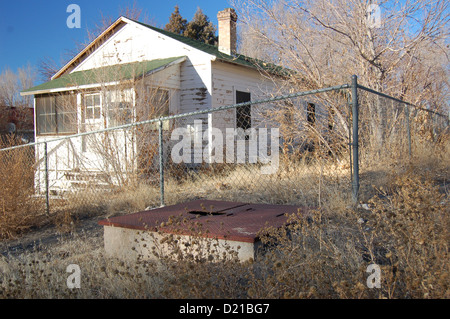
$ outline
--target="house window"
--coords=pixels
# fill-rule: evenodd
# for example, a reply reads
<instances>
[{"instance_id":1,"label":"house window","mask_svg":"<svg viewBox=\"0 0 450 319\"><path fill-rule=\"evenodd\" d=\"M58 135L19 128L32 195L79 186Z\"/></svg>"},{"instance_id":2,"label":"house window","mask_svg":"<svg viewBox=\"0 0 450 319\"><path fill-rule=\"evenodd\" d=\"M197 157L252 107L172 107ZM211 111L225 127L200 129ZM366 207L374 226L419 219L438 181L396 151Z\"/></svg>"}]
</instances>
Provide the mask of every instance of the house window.
<instances>
[{"instance_id":1,"label":"house window","mask_svg":"<svg viewBox=\"0 0 450 319\"><path fill-rule=\"evenodd\" d=\"M120 101L122 102L110 102L108 106L108 123L109 127L113 127L132 123L132 108L131 110L132 103L130 102Z\"/></svg>"},{"instance_id":2,"label":"house window","mask_svg":"<svg viewBox=\"0 0 450 319\"><path fill-rule=\"evenodd\" d=\"M53 99L54 101L54 97L50 96L43 96L39 97L36 97L36 126L37 134L57 134L56 119L56 112L55 103L51 103Z\"/></svg>"},{"instance_id":3,"label":"house window","mask_svg":"<svg viewBox=\"0 0 450 319\"><path fill-rule=\"evenodd\" d=\"M152 118L157 118L162 117L169 116L169 91L164 89L158 89L160 88L156 89L149 89L148 93L149 95L150 100L149 102L150 108L154 115Z\"/></svg>"},{"instance_id":4,"label":"house window","mask_svg":"<svg viewBox=\"0 0 450 319\"><path fill-rule=\"evenodd\" d=\"M56 111L56 115L57 131L59 134L72 133L77 133L77 109L76 96L72 94L72 95L65 94L63 95L59 95L55 97Z\"/></svg>"},{"instance_id":5,"label":"house window","mask_svg":"<svg viewBox=\"0 0 450 319\"><path fill-rule=\"evenodd\" d=\"M237 108L236 109L236 126L237 128L241 128L245 130L251 128L251 105L244 105L246 106L241 106ZM236 102L237 104L251 101L251 93L247 92L236 91Z\"/></svg>"},{"instance_id":6,"label":"house window","mask_svg":"<svg viewBox=\"0 0 450 319\"><path fill-rule=\"evenodd\" d=\"M93 120L100 119L102 110L100 96L99 92L94 94L91 94L85 95L85 120Z\"/></svg>"},{"instance_id":7,"label":"house window","mask_svg":"<svg viewBox=\"0 0 450 319\"><path fill-rule=\"evenodd\" d=\"M36 97L36 132L38 135L51 134L62 134L77 133L77 125L76 96L73 94L66 94L54 95L45 95Z\"/></svg>"},{"instance_id":8,"label":"house window","mask_svg":"<svg viewBox=\"0 0 450 319\"><path fill-rule=\"evenodd\" d=\"M132 123L133 117L133 101L132 92L128 90L112 90L108 91L103 95L104 101L103 105L107 111L107 120L108 118L107 127L113 127Z\"/></svg>"},{"instance_id":9,"label":"house window","mask_svg":"<svg viewBox=\"0 0 450 319\"><path fill-rule=\"evenodd\" d=\"M169 90L165 89L151 87L147 87L147 90L145 98L143 102L144 107L138 116L139 121L154 119L169 116L170 112L170 97ZM147 126L152 130L158 130L158 123L154 123ZM169 121L163 121L163 129L166 130L169 128Z\"/></svg>"}]
</instances>

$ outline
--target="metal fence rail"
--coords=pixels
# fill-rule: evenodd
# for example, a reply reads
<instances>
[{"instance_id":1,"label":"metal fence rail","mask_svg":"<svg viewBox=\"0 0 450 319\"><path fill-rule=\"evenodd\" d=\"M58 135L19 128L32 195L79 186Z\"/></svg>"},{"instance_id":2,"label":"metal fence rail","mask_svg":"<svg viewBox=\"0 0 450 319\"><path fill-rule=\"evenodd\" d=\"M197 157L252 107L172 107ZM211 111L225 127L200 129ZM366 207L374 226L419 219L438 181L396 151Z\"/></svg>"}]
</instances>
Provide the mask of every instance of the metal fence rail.
<instances>
[{"instance_id":1,"label":"metal fence rail","mask_svg":"<svg viewBox=\"0 0 450 319\"><path fill-rule=\"evenodd\" d=\"M187 197L280 203L302 202L306 205L320 205L330 189L339 189L349 193L354 202L358 201L360 182L360 162L366 167L366 158L371 157L377 128L382 126L379 133L381 143L401 143L401 151L406 146L409 156L413 156L413 144L421 129L413 119L424 113L438 120L428 124L440 132L448 128L448 117L436 112L418 107L359 85L355 75L351 83L315 90L301 92L132 123L0 149L0 175L4 177L16 174L27 182L14 186L23 190L20 197L34 201L32 206L47 213L84 207L88 209L108 209L120 197L130 196L128 202L143 197L139 206L160 206L181 201ZM380 126L374 125L375 113L371 110L382 110L381 115L391 112L390 121L380 121ZM4 203L18 194L4 189L2 195ZM338 115L329 111L330 104L341 108ZM276 164L277 168L270 173L263 173ZM3 203L3 210L7 211L9 206ZM235 129L229 135L228 130ZM388 106L387 101L394 103Z\"/></svg>"},{"instance_id":2,"label":"metal fence rail","mask_svg":"<svg viewBox=\"0 0 450 319\"><path fill-rule=\"evenodd\" d=\"M356 79L356 93L359 113L357 127L353 129L353 135L358 139L357 146L359 150L359 167L355 168L355 172L383 170L387 163L395 163L406 164L416 156L423 154L423 148L438 145L441 138L448 140L449 115L415 105L358 84ZM358 199L358 194L353 193L354 199ZM355 129L360 130L355 134ZM381 167L378 163L382 163Z\"/></svg>"}]
</instances>

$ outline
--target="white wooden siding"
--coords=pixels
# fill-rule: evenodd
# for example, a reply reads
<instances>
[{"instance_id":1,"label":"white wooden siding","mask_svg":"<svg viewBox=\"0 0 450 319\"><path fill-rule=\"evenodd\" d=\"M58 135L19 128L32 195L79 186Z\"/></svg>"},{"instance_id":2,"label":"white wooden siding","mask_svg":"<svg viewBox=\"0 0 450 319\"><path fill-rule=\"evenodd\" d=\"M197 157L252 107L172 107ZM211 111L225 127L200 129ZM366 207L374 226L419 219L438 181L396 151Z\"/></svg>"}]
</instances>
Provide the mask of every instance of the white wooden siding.
<instances>
[{"instance_id":1,"label":"white wooden siding","mask_svg":"<svg viewBox=\"0 0 450 319\"><path fill-rule=\"evenodd\" d=\"M179 88L179 102L171 108L182 113L211 108L212 104L211 95L212 90L211 73L211 62L213 56L189 46L185 44L136 23L129 23L113 35L94 52L75 68L72 72L90 69L108 65L143 61L178 56L187 56L186 61L181 63L179 71L179 78L174 77L172 73L168 80L173 83L166 83L167 87ZM156 76L160 79L167 78L168 70L165 70ZM176 68L170 68L172 71Z\"/></svg>"},{"instance_id":2,"label":"white wooden siding","mask_svg":"<svg viewBox=\"0 0 450 319\"><path fill-rule=\"evenodd\" d=\"M252 101L258 100L269 97L274 91L274 87L272 83L267 80L256 70L245 67L238 66L228 63L217 61L212 64L212 90L213 94L212 103L213 108L236 103L236 91L250 92ZM235 109L226 111L213 113L213 126L220 129L235 128ZM252 124L255 128L258 124L258 118L252 114ZM260 105L253 108L261 108L264 106Z\"/></svg>"}]
</instances>

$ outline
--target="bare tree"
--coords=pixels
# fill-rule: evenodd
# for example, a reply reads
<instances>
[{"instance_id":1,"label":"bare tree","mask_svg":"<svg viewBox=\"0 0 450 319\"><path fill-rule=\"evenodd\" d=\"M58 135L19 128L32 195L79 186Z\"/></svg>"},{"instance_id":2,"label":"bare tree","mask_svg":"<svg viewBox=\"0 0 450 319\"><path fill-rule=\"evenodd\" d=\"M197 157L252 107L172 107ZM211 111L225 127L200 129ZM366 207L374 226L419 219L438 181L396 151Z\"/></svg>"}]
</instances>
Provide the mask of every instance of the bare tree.
<instances>
[{"instance_id":1,"label":"bare tree","mask_svg":"<svg viewBox=\"0 0 450 319\"><path fill-rule=\"evenodd\" d=\"M32 86L36 78L36 70L28 64L26 67L19 68L16 73L9 69L4 70L0 75L0 104L4 106L13 107L32 107L32 99L29 97L21 97L19 92Z\"/></svg>"},{"instance_id":2,"label":"bare tree","mask_svg":"<svg viewBox=\"0 0 450 319\"><path fill-rule=\"evenodd\" d=\"M449 2L441 0L373 1L345 0L277 0L273 1L257 0L244 1L233 0L241 22L241 52L293 69L296 73L287 80L300 90L319 88L349 82L351 75L355 74L359 76L361 84L412 103L438 110L447 108L449 97L448 68ZM369 103L369 126L379 146L383 143L386 129L386 104L379 100ZM330 98L325 103L345 127L346 110L341 103L334 103ZM369 11L374 8L378 10L374 13Z\"/></svg>"}]
</instances>

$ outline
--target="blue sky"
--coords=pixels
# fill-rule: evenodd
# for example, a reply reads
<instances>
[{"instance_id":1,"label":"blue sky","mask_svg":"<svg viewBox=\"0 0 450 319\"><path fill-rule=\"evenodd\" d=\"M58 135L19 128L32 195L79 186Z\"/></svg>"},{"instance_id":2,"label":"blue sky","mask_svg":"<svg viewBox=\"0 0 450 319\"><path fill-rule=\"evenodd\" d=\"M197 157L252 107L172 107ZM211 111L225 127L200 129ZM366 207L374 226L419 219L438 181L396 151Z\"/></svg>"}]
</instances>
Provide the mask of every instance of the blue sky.
<instances>
[{"instance_id":1,"label":"blue sky","mask_svg":"<svg viewBox=\"0 0 450 319\"><path fill-rule=\"evenodd\" d=\"M96 22L101 18L101 14L116 19L119 15L119 9L133 5L134 0L39 0L0 0L0 73L9 68L14 71L28 64L37 67L40 60L46 57L50 57L59 63L63 60L67 60L67 51L74 49L76 42L84 42L88 29L92 29ZM143 9L143 15L148 17L158 27L163 27L167 22L176 5L179 5L181 16L190 21L199 6L217 27L217 12L231 6L228 0L202 0L198 1L180 0L136 0L137 6ZM81 28L68 28L66 22L71 13L66 11L69 4L78 4L81 10Z\"/></svg>"}]
</instances>

